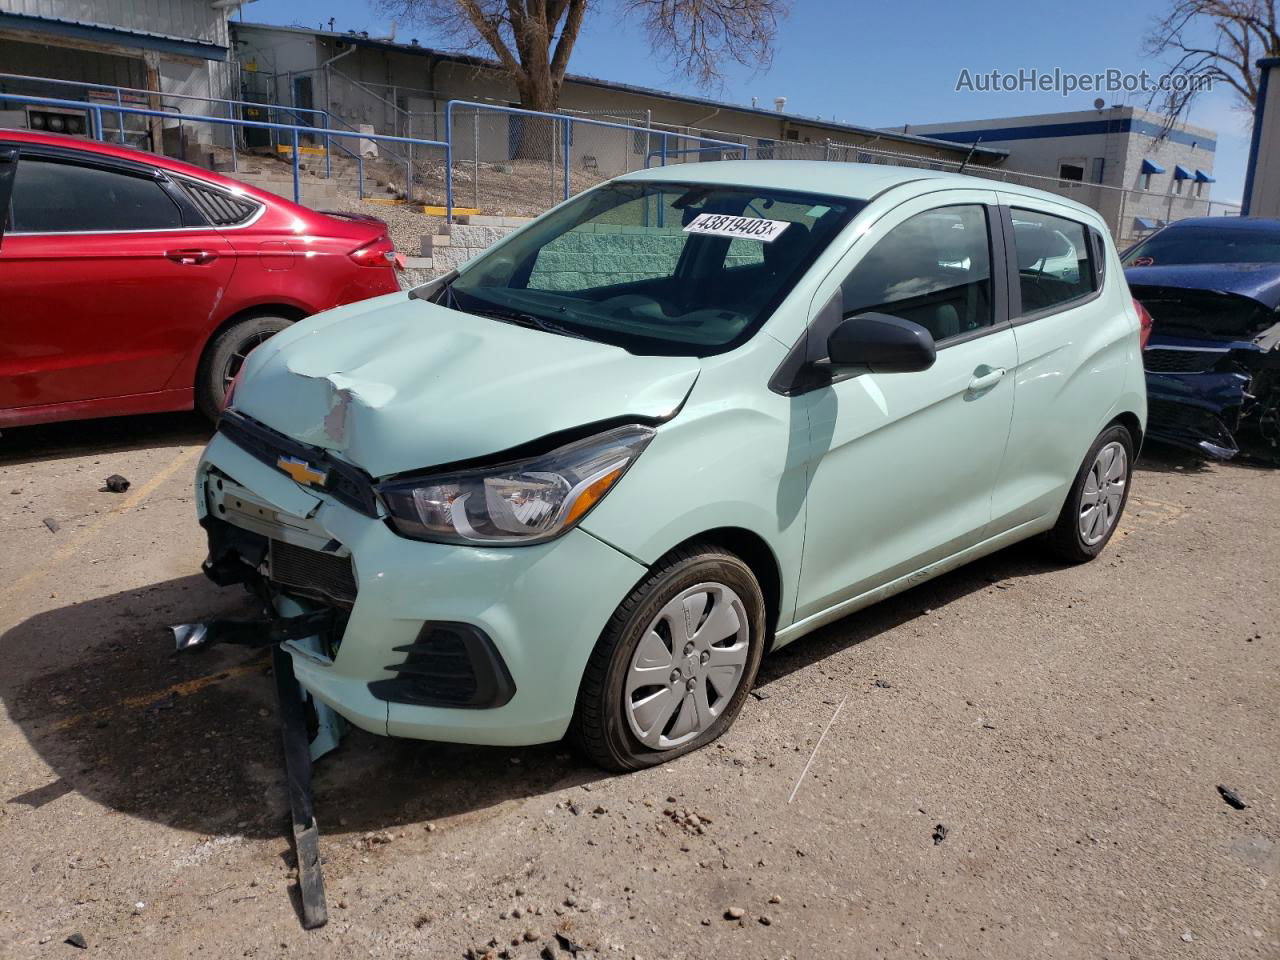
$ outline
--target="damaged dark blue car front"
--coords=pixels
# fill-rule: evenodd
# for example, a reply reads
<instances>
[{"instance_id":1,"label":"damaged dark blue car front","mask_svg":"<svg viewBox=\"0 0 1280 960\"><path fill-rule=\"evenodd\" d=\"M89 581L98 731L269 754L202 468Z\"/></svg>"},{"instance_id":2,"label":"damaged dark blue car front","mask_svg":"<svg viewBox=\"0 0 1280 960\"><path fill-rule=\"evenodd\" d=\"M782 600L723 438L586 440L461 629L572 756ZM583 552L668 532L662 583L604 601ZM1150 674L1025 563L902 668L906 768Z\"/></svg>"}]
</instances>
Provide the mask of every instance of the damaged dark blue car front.
<instances>
[{"instance_id":1,"label":"damaged dark blue car front","mask_svg":"<svg viewBox=\"0 0 1280 960\"><path fill-rule=\"evenodd\" d=\"M1130 266L1125 272L1132 292L1154 319L1153 331L1144 352L1149 408L1148 436L1220 459L1241 456L1280 465L1280 293L1280 265L1269 263L1196 263L1192 264Z\"/></svg>"}]
</instances>

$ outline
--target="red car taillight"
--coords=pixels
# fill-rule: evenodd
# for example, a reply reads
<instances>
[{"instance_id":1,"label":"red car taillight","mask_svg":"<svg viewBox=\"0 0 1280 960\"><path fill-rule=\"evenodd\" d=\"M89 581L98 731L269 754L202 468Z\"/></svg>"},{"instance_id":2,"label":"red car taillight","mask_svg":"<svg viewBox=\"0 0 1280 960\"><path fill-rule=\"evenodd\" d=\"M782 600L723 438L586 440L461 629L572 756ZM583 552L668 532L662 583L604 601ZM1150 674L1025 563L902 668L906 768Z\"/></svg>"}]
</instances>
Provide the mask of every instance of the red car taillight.
<instances>
[{"instance_id":1,"label":"red car taillight","mask_svg":"<svg viewBox=\"0 0 1280 960\"><path fill-rule=\"evenodd\" d=\"M349 256L353 261L362 266L380 267L395 267L399 265L396 251L393 243L387 234L366 244L351 252Z\"/></svg>"},{"instance_id":2,"label":"red car taillight","mask_svg":"<svg viewBox=\"0 0 1280 960\"><path fill-rule=\"evenodd\" d=\"M1154 320L1143 304L1134 298L1133 302L1138 314L1140 326L1140 349L1145 349L1147 345L1152 332Z\"/></svg>"}]
</instances>

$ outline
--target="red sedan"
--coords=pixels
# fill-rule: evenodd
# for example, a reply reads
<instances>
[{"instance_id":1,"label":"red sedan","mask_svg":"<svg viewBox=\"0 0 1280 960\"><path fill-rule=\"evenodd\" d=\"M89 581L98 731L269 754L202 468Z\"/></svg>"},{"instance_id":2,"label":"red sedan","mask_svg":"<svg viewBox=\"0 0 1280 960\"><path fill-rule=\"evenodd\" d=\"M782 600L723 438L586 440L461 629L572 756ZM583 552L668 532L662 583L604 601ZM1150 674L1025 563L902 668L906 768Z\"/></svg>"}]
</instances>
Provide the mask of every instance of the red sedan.
<instances>
[{"instance_id":1,"label":"red sedan","mask_svg":"<svg viewBox=\"0 0 1280 960\"><path fill-rule=\"evenodd\" d=\"M394 247L381 220L322 214L216 174L175 160L94 141L16 130L0 130L0 227L0 427L72 419L198 408L216 417L226 389L250 349L296 320L326 309L399 289Z\"/></svg>"}]
</instances>

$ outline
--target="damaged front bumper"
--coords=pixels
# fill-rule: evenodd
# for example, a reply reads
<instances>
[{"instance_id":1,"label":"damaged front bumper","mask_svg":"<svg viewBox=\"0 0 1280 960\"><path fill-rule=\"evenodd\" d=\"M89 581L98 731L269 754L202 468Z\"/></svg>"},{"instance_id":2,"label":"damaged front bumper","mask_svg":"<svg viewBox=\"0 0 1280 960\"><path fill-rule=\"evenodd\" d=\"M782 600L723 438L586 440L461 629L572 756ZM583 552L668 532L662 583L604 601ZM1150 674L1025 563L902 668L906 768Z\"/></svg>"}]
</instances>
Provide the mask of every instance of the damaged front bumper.
<instances>
[{"instance_id":1,"label":"damaged front bumper","mask_svg":"<svg viewBox=\"0 0 1280 960\"><path fill-rule=\"evenodd\" d=\"M1280 465L1280 349L1262 349L1253 342L1234 343L1153 340L1144 353L1149 408L1148 437L1219 459L1244 458Z\"/></svg>"},{"instance_id":2,"label":"damaged front bumper","mask_svg":"<svg viewBox=\"0 0 1280 960\"><path fill-rule=\"evenodd\" d=\"M284 637L280 648L292 656L297 680L306 691L358 727L380 734L465 743L519 745L559 740L568 726L585 662L613 611L644 573L643 566L579 528L547 544L515 548L483 548L421 542L400 537L385 522L324 491L306 488L220 432L208 445L197 472L197 504L211 546L206 572L219 583L243 582L264 595L279 619L324 615L314 634Z\"/></svg>"}]
</instances>

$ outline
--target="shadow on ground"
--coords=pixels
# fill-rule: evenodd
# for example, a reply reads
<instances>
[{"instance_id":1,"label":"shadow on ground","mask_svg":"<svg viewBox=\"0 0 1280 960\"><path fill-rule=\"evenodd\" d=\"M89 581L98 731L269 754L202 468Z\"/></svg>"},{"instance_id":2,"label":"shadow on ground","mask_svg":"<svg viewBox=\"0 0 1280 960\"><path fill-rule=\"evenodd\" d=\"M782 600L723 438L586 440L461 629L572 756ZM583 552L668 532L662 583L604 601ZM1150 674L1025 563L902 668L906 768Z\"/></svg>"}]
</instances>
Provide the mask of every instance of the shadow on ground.
<instances>
[{"instance_id":1,"label":"shadow on ground","mask_svg":"<svg viewBox=\"0 0 1280 960\"><path fill-rule=\"evenodd\" d=\"M206 418L193 412L59 422L28 427L6 428L0 436L0 465L14 465L64 457L117 453L169 445L204 444L212 434L213 426Z\"/></svg>"},{"instance_id":2,"label":"shadow on ground","mask_svg":"<svg viewBox=\"0 0 1280 960\"><path fill-rule=\"evenodd\" d=\"M253 615L245 593L214 588L203 576L194 575L37 614L0 636L0 695L10 716L58 779L2 801L38 807L72 790L119 812L201 833L235 832L248 836L278 836L287 806L273 681L268 654L231 647L180 656L173 652L168 624L212 617ZM457 746L389 739L352 730L339 749L316 764L315 801L329 824L353 831L368 831L483 810L505 802L596 779L603 774L579 762L560 744L519 750Z\"/></svg>"},{"instance_id":3,"label":"shadow on ground","mask_svg":"<svg viewBox=\"0 0 1280 960\"><path fill-rule=\"evenodd\" d=\"M179 656L172 651L168 624L212 617L253 615L246 595L234 590L219 590L199 574L40 613L0 635L0 694L11 717L58 779L4 801L38 807L72 790L119 812L201 833L236 832L251 836L278 836L286 800L269 656L232 647ZM316 765L316 804L332 825L340 814L345 831L372 831L477 811L603 777L558 743L524 749L476 747L389 739L352 730L339 749ZM1014 547L923 585L819 631L765 660L757 685L765 685L972 592L1053 570L1033 547Z\"/></svg>"},{"instance_id":4,"label":"shadow on ground","mask_svg":"<svg viewBox=\"0 0 1280 960\"><path fill-rule=\"evenodd\" d=\"M1062 569L1062 565L1050 559L1037 538L1008 547L848 616L794 642L764 660L756 682L757 689L846 649L876 637L970 594L989 589L1016 589L1017 579L1056 573Z\"/></svg>"}]
</instances>

